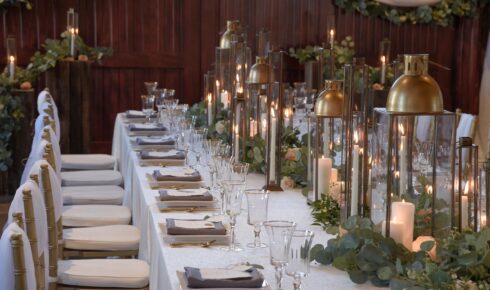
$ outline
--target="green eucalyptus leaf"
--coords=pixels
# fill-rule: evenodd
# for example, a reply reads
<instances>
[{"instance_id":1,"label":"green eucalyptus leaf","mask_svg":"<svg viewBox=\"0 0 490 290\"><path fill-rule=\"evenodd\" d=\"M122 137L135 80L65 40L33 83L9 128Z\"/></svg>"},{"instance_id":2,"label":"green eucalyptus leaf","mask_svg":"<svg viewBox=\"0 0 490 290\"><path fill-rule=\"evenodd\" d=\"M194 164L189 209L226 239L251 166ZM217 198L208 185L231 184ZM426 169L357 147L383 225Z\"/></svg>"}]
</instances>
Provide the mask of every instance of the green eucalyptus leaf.
<instances>
[{"instance_id":1,"label":"green eucalyptus leaf","mask_svg":"<svg viewBox=\"0 0 490 290\"><path fill-rule=\"evenodd\" d=\"M390 281L389 285L391 290L403 290L408 289L413 286L414 286L414 282L404 279L396 277L391 280Z\"/></svg>"},{"instance_id":2,"label":"green eucalyptus leaf","mask_svg":"<svg viewBox=\"0 0 490 290\"><path fill-rule=\"evenodd\" d=\"M313 246L310 251L310 261L311 261L315 260L318 255L324 250L324 246L320 244L317 244Z\"/></svg>"},{"instance_id":3,"label":"green eucalyptus leaf","mask_svg":"<svg viewBox=\"0 0 490 290\"><path fill-rule=\"evenodd\" d=\"M326 265L332 264L333 260L334 260L333 256L330 251L326 250L322 250L324 251L319 252L315 258L316 261L321 264Z\"/></svg>"},{"instance_id":4,"label":"green eucalyptus leaf","mask_svg":"<svg viewBox=\"0 0 490 290\"><path fill-rule=\"evenodd\" d=\"M434 247L435 243L435 241L427 241L423 242L420 246L421 250L428 252Z\"/></svg>"},{"instance_id":5,"label":"green eucalyptus leaf","mask_svg":"<svg viewBox=\"0 0 490 290\"><path fill-rule=\"evenodd\" d=\"M429 277L434 285L438 287L440 287L450 281L450 278L448 273L440 269L438 269L438 270L434 272L429 274Z\"/></svg>"},{"instance_id":6,"label":"green eucalyptus leaf","mask_svg":"<svg viewBox=\"0 0 490 290\"><path fill-rule=\"evenodd\" d=\"M395 270L390 266L385 266L378 269L377 269L376 273L378 278L382 280L390 280L395 274Z\"/></svg>"},{"instance_id":7,"label":"green eucalyptus leaf","mask_svg":"<svg viewBox=\"0 0 490 290\"><path fill-rule=\"evenodd\" d=\"M469 252L471 253L464 254L458 257L457 259L460 264L466 266L470 266L476 263L478 259L478 254L475 252Z\"/></svg>"},{"instance_id":8,"label":"green eucalyptus leaf","mask_svg":"<svg viewBox=\"0 0 490 290\"><path fill-rule=\"evenodd\" d=\"M365 273L359 270L350 270L352 271L348 271L349 279L350 277L351 281L357 284L363 284L367 282L368 280L368 275Z\"/></svg>"}]
</instances>

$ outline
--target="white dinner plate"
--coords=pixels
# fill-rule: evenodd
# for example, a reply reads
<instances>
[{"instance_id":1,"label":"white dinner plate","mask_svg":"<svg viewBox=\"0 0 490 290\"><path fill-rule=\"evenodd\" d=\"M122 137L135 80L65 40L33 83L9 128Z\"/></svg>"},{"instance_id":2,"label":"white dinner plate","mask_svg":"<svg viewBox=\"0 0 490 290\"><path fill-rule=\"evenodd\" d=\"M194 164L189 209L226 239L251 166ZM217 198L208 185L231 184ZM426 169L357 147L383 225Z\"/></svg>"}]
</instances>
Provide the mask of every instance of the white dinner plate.
<instances>
[{"instance_id":1,"label":"white dinner plate","mask_svg":"<svg viewBox=\"0 0 490 290\"><path fill-rule=\"evenodd\" d=\"M216 241L212 245L228 245L231 239L229 231L229 226L225 222L224 225L227 230L225 235L167 235L166 223L159 223L159 226L162 232L163 240L167 243L202 243L210 241Z\"/></svg>"},{"instance_id":2,"label":"white dinner plate","mask_svg":"<svg viewBox=\"0 0 490 290\"><path fill-rule=\"evenodd\" d=\"M256 289L265 290L271 290L271 288L269 284L268 284L266 280L264 280L264 282L261 288L203 288L201 289L212 290L258 290ZM181 288L181 290L192 290L197 288L191 288L187 287L187 280L185 279L184 272L182 271L176 271L177 277L178 277Z\"/></svg>"},{"instance_id":3,"label":"white dinner plate","mask_svg":"<svg viewBox=\"0 0 490 290\"><path fill-rule=\"evenodd\" d=\"M141 166L181 166L185 165L185 159L144 159L138 158L139 164Z\"/></svg>"}]
</instances>

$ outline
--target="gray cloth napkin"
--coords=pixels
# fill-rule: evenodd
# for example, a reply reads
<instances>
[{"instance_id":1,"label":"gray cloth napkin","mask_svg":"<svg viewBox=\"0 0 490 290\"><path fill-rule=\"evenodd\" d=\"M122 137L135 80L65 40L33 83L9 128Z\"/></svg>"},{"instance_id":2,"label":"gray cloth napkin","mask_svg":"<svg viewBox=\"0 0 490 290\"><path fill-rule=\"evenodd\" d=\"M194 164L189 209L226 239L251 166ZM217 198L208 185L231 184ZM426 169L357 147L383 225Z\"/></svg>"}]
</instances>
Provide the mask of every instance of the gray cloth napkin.
<instances>
[{"instance_id":1,"label":"gray cloth napkin","mask_svg":"<svg viewBox=\"0 0 490 290\"><path fill-rule=\"evenodd\" d=\"M159 193L161 202L162 201L211 201L213 200L213 196L208 192L206 192L202 195L188 196L173 196L168 194L167 190L160 190Z\"/></svg>"},{"instance_id":2,"label":"gray cloth napkin","mask_svg":"<svg viewBox=\"0 0 490 290\"><path fill-rule=\"evenodd\" d=\"M157 156L151 156L150 152L144 151L141 154L140 158L143 159L148 159L167 160L183 160L185 159L185 155L182 151L178 151L175 155L161 156L155 157Z\"/></svg>"},{"instance_id":3,"label":"gray cloth napkin","mask_svg":"<svg viewBox=\"0 0 490 290\"><path fill-rule=\"evenodd\" d=\"M132 119L145 118L147 117L143 114L144 115L136 114L131 114L130 110L126 111L126 118ZM156 117L156 113L155 115L154 113L150 115L151 118L155 118Z\"/></svg>"},{"instance_id":4,"label":"gray cloth napkin","mask_svg":"<svg viewBox=\"0 0 490 290\"><path fill-rule=\"evenodd\" d=\"M227 279L219 280L209 279L207 280L202 278L199 268L188 267L184 267L185 273L184 273L187 280L187 286L190 288L261 288L263 284L264 280L263 276L257 269L253 268L249 271L251 275L251 278L231 279Z\"/></svg>"},{"instance_id":5,"label":"gray cloth napkin","mask_svg":"<svg viewBox=\"0 0 490 290\"><path fill-rule=\"evenodd\" d=\"M176 176L168 174L163 174L158 170L154 170L153 175L156 181L187 181L194 182L201 181L201 177L200 173L196 171L191 174L184 176Z\"/></svg>"},{"instance_id":6,"label":"gray cloth napkin","mask_svg":"<svg viewBox=\"0 0 490 290\"><path fill-rule=\"evenodd\" d=\"M153 141L147 141L143 138L138 138L137 137L136 142L138 145L175 145L175 140L173 139L167 138L169 139L161 139Z\"/></svg>"},{"instance_id":7,"label":"gray cloth napkin","mask_svg":"<svg viewBox=\"0 0 490 290\"><path fill-rule=\"evenodd\" d=\"M215 228L192 229L184 228L179 227L175 226L175 219L169 218L166 219L167 234L170 235L226 235L226 230L222 222L212 222L215 226Z\"/></svg>"},{"instance_id":8,"label":"gray cloth napkin","mask_svg":"<svg viewBox=\"0 0 490 290\"><path fill-rule=\"evenodd\" d=\"M165 131L167 130L167 128L163 126L159 125L155 125L154 127L150 128L141 128L139 127L135 124L130 124L128 127L130 131Z\"/></svg>"}]
</instances>

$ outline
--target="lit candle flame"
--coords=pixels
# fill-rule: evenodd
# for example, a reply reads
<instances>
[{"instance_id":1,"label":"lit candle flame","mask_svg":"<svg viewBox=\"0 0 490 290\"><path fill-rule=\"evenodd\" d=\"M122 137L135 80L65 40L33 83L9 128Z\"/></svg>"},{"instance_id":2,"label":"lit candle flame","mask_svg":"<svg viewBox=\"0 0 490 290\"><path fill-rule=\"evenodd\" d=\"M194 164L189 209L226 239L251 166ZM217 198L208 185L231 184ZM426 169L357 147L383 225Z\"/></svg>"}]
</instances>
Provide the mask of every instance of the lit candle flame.
<instances>
[{"instance_id":1,"label":"lit candle flame","mask_svg":"<svg viewBox=\"0 0 490 290\"><path fill-rule=\"evenodd\" d=\"M359 138L357 130L354 132L354 140L355 144L357 144L359 140Z\"/></svg>"},{"instance_id":2,"label":"lit candle flame","mask_svg":"<svg viewBox=\"0 0 490 290\"><path fill-rule=\"evenodd\" d=\"M237 90L237 93L242 94L243 92L243 87L241 86L239 86Z\"/></svg>"},{"instance_id":3,"label":"lit candle flame","mask_svg":"<svg viewBox=\"0 0 490 290\"><path fill-rule=\"evenodd\" d=\"M333 148L333 144L334 143L330 142L329 147L330 150L334 149Z\"/></svg>"},{"instance_id":4,"label":"lit candle flame","mask_svg":"<svg viewBox=\"0 0 490 290\"><path fill-rule=\"evenodd\" d=\"M219 89L220 84L219 80L216 80L216 87L218 87Z\"/></svg>"},{"instance_id":5,"label":"lit candle flame","mask_svg":"<svg viewBox=\"0 0 490 290\"><path fill-rule=\"evenodd\" d=\"M400 176L400 175L399 171L395 171L394 174L396 179L397 177L397 180Z\"/></svg>"},{"instance_id":6,"label":"lit candle flame","mask_svg":"<svg viewBox=\"0 0 490 290\"><path fill-rule=\"evenodd\" d=\"M15 57L12 55L10 55L9 58L10 63L14 63L15 61Z\"/></svg>"},{"instance_id":7,"label":"lit candle flame","mask_svg":"<svg viewBox=\"0 0 490 290\"><path fill-rule=\"evenodd\" d=\"M372 163L372 158L370 155L368 158L368 164L371 165Z\"/></svg>"},{"instance_id":8,"label":"lit candle flame","mask_svg":"<svg viewBox=\"0 0 490 290\"><path fill-rule=\"evenodd\" d=\"M465 195L468 195L469 191L469 181L465 183L464 192Z\"/></svg>"},{"instance_id":9,"label":"lit candle flame","mask_svg":"<svg viewBox=\"0 0 490 290\"><path fill-rule=\"evenodd\" d=\"M238 125L233 126L235 127L234 130L236 135L238 135L239 131L238 129Z\"/></svg>"},{"instance_id":10,"label":"lit candle flame","mask_svg":"<svg viewBox=\"0 0 490 290\"><path fill-rule=\"evenodd\" d=\"M383 54L380 58L382 64L385 64L386 62L386 58Z\"/></svg>"},{"instance_id":11,"label":"lit candle flame","mask_svg":"<svg viewBox=\"0 0 490 290\"><path fill-rule=\"evenodd\" d=\"M430 185L428 185L427 188L427 193L431 195L433 192L433 187Z\"/></svg>"},{"instance_id":12,"label":"lit candle flame","mask_svg":"<svg viewBox=\"0 0 490 290\"><path fill-rule=\"evenodd\" d=\"M210 93L207 94L207 99L210 104L212 101L212 94Z\"/></svg>"},{"instance_id":13,"label":"lit candle flame","mask_svg":"<svg viewBox=\"0 0 490 290\"><path fill-rule=\"evenodd\" d=\"M332 41L335 35L335 30L334 29L330 29L329 34Z\"/></svg>"},{"instance_id":14,"label":"lit candle flame","mask_svg":"<svg viewBox=\"0 0 490 290\"><path fill-rule=\"evenodd\" d=\"M274 118L275 118L275 110L273 106L271 109L271 117Z\"/></svg>"}]
</instances>

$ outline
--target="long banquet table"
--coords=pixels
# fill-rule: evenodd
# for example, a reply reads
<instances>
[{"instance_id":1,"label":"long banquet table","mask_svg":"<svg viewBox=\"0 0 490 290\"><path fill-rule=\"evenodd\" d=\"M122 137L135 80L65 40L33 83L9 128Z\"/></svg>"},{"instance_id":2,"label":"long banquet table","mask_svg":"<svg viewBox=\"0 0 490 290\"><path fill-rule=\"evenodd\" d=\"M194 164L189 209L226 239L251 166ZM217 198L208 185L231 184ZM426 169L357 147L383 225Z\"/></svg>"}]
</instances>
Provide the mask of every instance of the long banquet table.
<instances>
[{"instance_id":1,"label":"long banquet table","mask_svg":"<svg viewBox=\"0 0 490 290\"><path fill-rule=\"evenodd\" d=\"M176 271L183 271L185 266L198 267L225 267L229 265L244 262L259 264L265 267L263 271L265 277L274 290L275 285L274 268L270 265L268 248L254 249L243 246L245 251L232 253L221 250L218 246L206 248L191 247L185 248L173 248L164 242L159 224L164 222L166 218L197 218L204 217L207 213L183 213L177 212L163 213L158 209L157 201L158 191L150 188L145 175L154 171L157 167L146 166L141 168L138 163L138 157L131 144L122 115L116 117L113 142L113 155L117 157L119 169L124 177L126 195L123 203L131 208L133 224L141 230L141 236L139 258L147 261L150 265L150 289L159 290L181 290ZM327 234L318 226L311 226L313 221L306 200L298 190L287 190L283 192L274 192L270 193L268 219L273 220L293 220L298 224L297 228L308 229L315 231L314 244L319 243L324 245L332 236ZM338 270L331 266L323 266L312 263L309 276L304 280L304 289L376 289L370 284L358 285L351 282L347 274ZM246 223L247 213L244 209L241 214L237 219L236 234L237 240L243 245L253 241L253 228ZM264 175L250 174L247 181L247 188L261 188L264 184ZM292 289L292 278L285 276L283 284L284 289ZM267 235L263 229L261 239L267 244ZM208 180L209 173L202 172L203 177ZM244 198L242 209L246 208L246 198Z\"/></svg>"}]
</instances>

